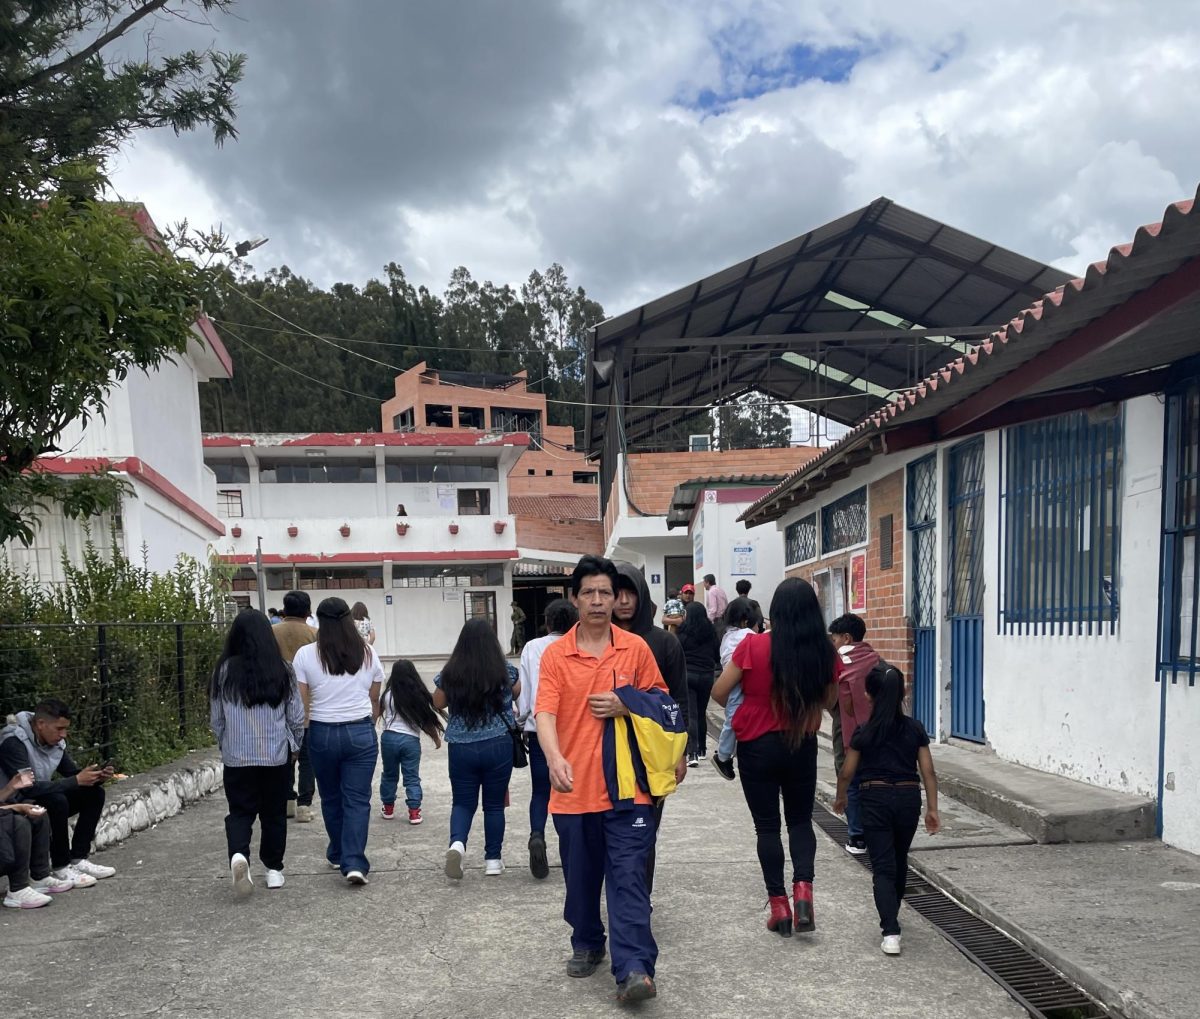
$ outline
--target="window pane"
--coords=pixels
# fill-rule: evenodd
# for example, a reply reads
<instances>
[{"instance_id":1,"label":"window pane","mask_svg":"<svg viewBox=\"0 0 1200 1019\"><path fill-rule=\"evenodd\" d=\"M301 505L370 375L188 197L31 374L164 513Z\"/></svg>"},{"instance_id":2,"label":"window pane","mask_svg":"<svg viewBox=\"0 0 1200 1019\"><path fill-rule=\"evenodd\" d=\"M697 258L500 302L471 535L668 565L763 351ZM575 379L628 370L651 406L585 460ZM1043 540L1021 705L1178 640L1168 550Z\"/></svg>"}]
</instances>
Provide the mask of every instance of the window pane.
<instances>
[{"instance_id":1,"label":"window pane","mask_svg":"<svg viewBox=\"0 0 1200 1019\"><path fill-rule=\"evenodd\" d=\"M863 487L827 505L821 510L823 539L822 546L823 552L827 554L842 548L867 542L867 489Z\"/></svg>"}]
</instances>

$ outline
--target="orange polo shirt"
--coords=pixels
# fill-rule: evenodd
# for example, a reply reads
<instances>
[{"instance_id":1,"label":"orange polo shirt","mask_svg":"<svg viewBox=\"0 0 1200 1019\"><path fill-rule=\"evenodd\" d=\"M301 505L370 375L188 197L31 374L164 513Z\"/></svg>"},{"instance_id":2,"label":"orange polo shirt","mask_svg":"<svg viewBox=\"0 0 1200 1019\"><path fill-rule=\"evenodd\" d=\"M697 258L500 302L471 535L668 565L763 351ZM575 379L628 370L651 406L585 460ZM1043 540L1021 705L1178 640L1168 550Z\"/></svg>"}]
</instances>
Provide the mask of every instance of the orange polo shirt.
<instances>
[{"instance_id":1,"label":"orange polo shirt","mask_svg":"<svg viewBox=\"0 0 1200 1019\"><path fill-rule=\"evenodd\" d=\"M556 715L559 747L573 769L573 791L562 793L552 788L549 808L552 813L577 814L608 811L612 806L604 778L602 756L604 720L595 718L590 711L587 698L592 694L610 691L619 686L633 686L643 690L666 688L652 653L641 637L611 626L612 642L599 658L580 649L576 642L578 623L562 638L546 648L541 662L535 713L547 712ZM650 804L650 796L638 789L635 797L638 804Z\"/></svg>"}]
</instances>

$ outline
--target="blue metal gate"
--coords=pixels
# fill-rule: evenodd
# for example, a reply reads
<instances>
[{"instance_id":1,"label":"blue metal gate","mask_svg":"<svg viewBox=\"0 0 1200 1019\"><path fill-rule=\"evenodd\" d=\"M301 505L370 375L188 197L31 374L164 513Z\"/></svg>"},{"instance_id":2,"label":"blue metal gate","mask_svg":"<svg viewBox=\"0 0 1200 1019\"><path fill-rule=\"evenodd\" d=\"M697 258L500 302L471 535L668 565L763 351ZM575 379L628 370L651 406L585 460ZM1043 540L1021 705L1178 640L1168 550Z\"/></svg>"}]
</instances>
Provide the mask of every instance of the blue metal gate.
<instances>
[{"instance_id":1,"label":"blue metal gate","mask_svg":"<svg viewBox=\"0 0 1200 1019\"><path fill-rule=\"evenodd\" d=\"M909 535L911 574L910 613L913 631L913 715L936 737L937 708L936 627L937 623L936 598L937 485L936 457L931 455L909 465L907 475L906 506L906 525Z\"/></svg>"},{"instance_id":2,"label":"blue metal gate","mask_svg":"<svg viewBox=\"0 0 1200 1019\"><path fill-rule=\"evenodd\" d=\"M983 647L983 598L984 448L983 438L979 436L950 450L950 488L948 509L950 518L950 565L948 611L950 622L951 659L951 735L976 742L984 742Z\"/></svg>"}]
</instances>

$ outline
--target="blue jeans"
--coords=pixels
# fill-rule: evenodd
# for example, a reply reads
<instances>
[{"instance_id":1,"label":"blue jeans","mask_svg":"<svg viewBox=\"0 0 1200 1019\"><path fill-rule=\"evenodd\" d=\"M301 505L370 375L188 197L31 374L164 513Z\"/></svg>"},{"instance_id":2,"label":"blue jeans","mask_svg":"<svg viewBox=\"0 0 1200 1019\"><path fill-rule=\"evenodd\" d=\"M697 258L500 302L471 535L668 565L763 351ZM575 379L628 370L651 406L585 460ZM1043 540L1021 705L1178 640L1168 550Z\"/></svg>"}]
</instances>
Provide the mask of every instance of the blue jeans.
<instances>
[{"instance_id":1,"label":"blue jeans","mask_svg":"<svg viewBox=\"0 0 1200 1019\"><path fill-rule=\"evenodd\" d=\"M863 837L865 833L863 825L859 783L857 775L851 781L847 787L846 808L846 813L848 837Z\"/></svg>"},{"instance_id":2,"label":"blue jeans","mask_svg":"<svg viewBox=\"0 0 1200 1019\"><path fill-rule=\"evenodd\" d=\"M530 832L544 833L548 816L548 808L551 789L549 777L548 763L542 750L536 733L527 733L529 749L529 760L532 791L529 808Z\"/></svg>"},{"instance_id":3,"label":"blue jeans","mask_svg":"<svg viewBox=\"0 0 1200 1019\"><path fill-rule=\"evenodd\" d=\"M732 727L732 719L743 698L742 686L739 682L730 692L725 708L725 716L718 742L718 756L725 760L732 760L736 747L736 740Z\"/></svg>"},{"instance_id":4,"label":"blue jeans","mask_svg":"<svg viewBox=\"0 0 1200 1019\"><path fill-rule=\"evenodd\" d=\"M320 796L322 814L329 841L326 853L329 862L339 865L343 875L355 869L366 875L369 871L369 862L365 854L370 816L371 786L377 755L377 744L374 726L370 719L339 724L311 721L309 731L310 757Z\"/></svg>"},{"instance_id":5,"label":"blue jeans","mask_svg":"<svg viewBox=\"0 0 1200 1019\"><path fill-rule=\"evenodd\" d=\"M505 827L504 802L513 768L513 744L509 733L500 736L473 742L448 744L449 774L452 792L452 804L450 824L450 843L461 842L466 845L481 793L484 817L485 859L501 859Z\"/></svg>"},{"instance_id":6,"label":"blue jeans","mask_svg":"<svg viewBox=\"0 0 1200 1019\"><path fill-rule=\"evenodd\" d=\"M406 806L410 809L419 809L422 803L422 789L420 777L421 746L419 738L411 735L385 730L381 735L381 746L382 768L379 791L381 802L387 806L395 803L398 784L398 776L402 773L406 797Z\"/></svg>"}]
</instances>

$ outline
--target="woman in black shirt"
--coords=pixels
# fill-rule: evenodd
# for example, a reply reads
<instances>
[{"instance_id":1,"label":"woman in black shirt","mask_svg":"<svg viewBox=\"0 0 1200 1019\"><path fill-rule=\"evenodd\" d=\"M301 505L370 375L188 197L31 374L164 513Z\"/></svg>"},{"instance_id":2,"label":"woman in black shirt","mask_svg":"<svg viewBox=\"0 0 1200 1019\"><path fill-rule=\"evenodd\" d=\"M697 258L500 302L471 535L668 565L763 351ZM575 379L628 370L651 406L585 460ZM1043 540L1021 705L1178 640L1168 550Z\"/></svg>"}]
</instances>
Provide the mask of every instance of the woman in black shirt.
<instances>
[{"instance_id":1,"label":"woman in black shirt","mask_svg":"<svg viewBox=\"0 0 1200 1019\"><path fill-rule=\"evenodd\" d=\"M866 691L872 703L871 718L854 732L839 779L834 809L844 813L848 785L857 772L864 832L873 872L873 890L883 936L881 947L885 954L900 955L899 905L903 896L907 871L907 857L921 813L920 785L923 780L926 796L925 828L932 835L940 830L937 797L937 782L924 725L903 713L904 678L898 669L882 661L866 676Z\"/></svg>"},{"instance_id":2,"label":"woman in black shirt","mask_svg":"<svg viewBox=\"0 0 1200 1019\"><path fill-rule=\"evenodd\" d=\"M715 669L720 663L717 633L703 606L696 602L689 602L685 609L685 619L676 634L685 654L687 673L688 697L687 713L689 737L687 749L688 767L697 767L698 761L706 759L707 721L706 711L715 679Z\"/></svg>"}]
</instances>

